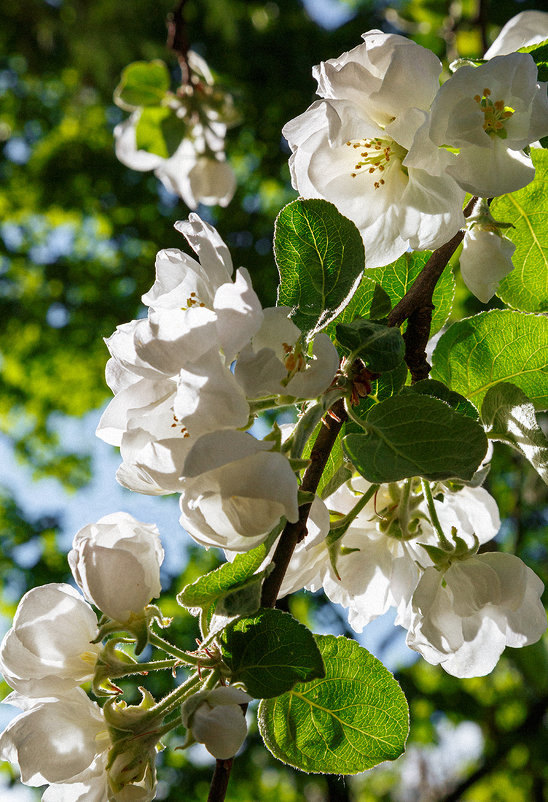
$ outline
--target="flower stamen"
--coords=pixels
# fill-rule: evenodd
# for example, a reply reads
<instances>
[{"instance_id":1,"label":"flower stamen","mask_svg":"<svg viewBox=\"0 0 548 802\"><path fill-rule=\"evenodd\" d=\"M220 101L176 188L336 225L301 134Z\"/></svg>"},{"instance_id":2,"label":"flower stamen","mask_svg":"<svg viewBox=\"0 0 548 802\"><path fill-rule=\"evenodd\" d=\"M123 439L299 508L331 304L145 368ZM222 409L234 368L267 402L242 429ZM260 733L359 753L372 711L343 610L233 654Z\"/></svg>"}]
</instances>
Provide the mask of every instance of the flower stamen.
<instances>
[{"instance_id":1,"label":"flower stamen","mask_svg":"<svg viewBox=\"0 0 548 802\"><path fill-rule=\"evenodd\" d=\"M346 141L346 145L355 149L359 149L361 158L354 166L354 172L351 172L351 177L355 178L360 171L371 175L384 172L390 165L391 160L397 159L401 162L405 157L407 151L393 140L385 140L378 138L352 140ZM374 181L374 188L378 189L385 184L384 179Z\"/></svg>"},{"instance_id":2,"label":"flower stamen","mask_svg":"<svg viewBox=\"0 0 548 802\"><path fill-rule=\"evenodd\" d=\"M483 88L483 95L476 94L474 97L475 102L479 105L484 114L483 129L487 134L497 136L504 139L508 136L505 128L505 123L514 113L514 109L505 105L505 101L501 99L493 102L490 97L492 93L489 88Z\"/></svg>"}]
</instances>

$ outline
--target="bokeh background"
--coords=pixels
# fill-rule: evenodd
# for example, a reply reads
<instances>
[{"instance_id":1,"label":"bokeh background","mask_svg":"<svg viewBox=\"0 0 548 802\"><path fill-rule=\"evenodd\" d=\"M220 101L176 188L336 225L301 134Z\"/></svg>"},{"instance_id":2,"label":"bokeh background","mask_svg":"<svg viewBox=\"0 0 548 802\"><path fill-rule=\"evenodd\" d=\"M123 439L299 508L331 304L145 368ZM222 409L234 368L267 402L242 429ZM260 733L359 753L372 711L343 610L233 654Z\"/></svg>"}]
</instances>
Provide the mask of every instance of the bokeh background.
<instances>
[{"instance_id":1,"label":"bokeh background","mask_svg":"<svg viewBox=\"0 0 548 802\"><path fill-rule=\"evenodd\" d=\"M0 12L0 493L0 626L5 632L21 595L33 585L70 580L65 556L76 530L110 512L123 509L141 520L158 523L167 554L163 572L163 613L175 616L172 631L183 648L194 648L195 621L178 607L173 597L181 587L218 563L220 554L195 547L178 523L177 499L135 495L115 484L118 455L93 434L110 393L103 380L107 351L103 341L119 324L145 313L139 297L152 285L156 250L184 245L172 223L187 216L189 210L150 173L135 173L115 160L112 130L126 116L111 100L122 69L135 59L166 59L177 81L177 61L166 48L166 18L175 0L4 0ZM446 64L458 55L480 56L505 21L523 9L544 9L544 3L509 0L403 0L391 3L374 0L186 0L188 39L235 98L243 122L228 133L227 152L238 178L237 194L227 209L201 207L198 212L217 227L231 248L235 264L248 267L263 304L274 304L277 276L271 250L273 223L278 210L296 195L289 182L288 149L280 134L283 124L306 109L315 96L311 66L359 44L361 32L374 28L405 34L435 51ZM227 797L228 802L442 802L540 802L548 800L546 705L548 698L548 657L545 641L522 650L507 650L494 673L487 678L458 681L415 657L389 617L373 623L359 640L396 673L409 699L412 723L408 751L401 759L354 778L308 776L281 765L263 748L251 714L250 735L236 762ZM525 462L503 447L495 449L489 487L501 507L500 547L518 554L547 581L547 489ZM200 746L187 751L166 750L160 758L158 799L189 802L205 801L214 762ZM318 596L302 593L291 598L288 609L318 632L348 633L343 612ZM0 766L0 797L9 801L38 799L41 793L21 786L12 768ZM480 307L459 282L456 316L478 311ZM168 687L169 677L148 677L150 690L159 694ZM3 705L0 714L2 727L17 710Z\"/></svg>"}]
</instances>

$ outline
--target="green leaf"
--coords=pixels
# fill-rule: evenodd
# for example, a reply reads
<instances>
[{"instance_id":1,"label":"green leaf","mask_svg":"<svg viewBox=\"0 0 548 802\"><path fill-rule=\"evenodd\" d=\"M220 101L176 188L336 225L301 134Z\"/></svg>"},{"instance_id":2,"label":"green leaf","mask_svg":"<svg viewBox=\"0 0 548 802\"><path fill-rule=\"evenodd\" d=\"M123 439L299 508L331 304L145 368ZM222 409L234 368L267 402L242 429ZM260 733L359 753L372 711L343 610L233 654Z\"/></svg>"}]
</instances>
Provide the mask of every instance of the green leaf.
<instances>
[{"instance_id":1,"label":"green leaf","mask_svg":"<svg viewBox=\"0 0 548 802\"><path fill-rule=\"evenodd\" d=\"M416 393L428 395L439 399L446 402L447 404L458 412L475 420L479 420L479 415L477 409L468 400L458 393L451 391L444 383L431 379L424 379L407 388L404 388L404 393Z\"/></svg>"},{"instance_id":2,"label":"green leaf","mask_svg":"<svg viewBox=\"0 0 548 802\"><path fill-rule=\"evenodd\" d=\"M370 308L369 318L372 320L383 320L388 316L391 310L392 306L391 298L390 297L380 284L376 284L375 287Z\"/></svg>"},{"instance_id":3,"label":"green leaf","mask_svg":"<svg viewBox=\"0 0 548 802\"><path fill-rule=\"evenodd\" d=\"M543 40L545 41L521 48L517 51L523 53L528 53L531 55L537 66L538 72L538 81L548 81L548 39Z\"/></svg>"},{"instance_id":4,"label":"green leaf","mask_svg":"<svg viewBox=\"0 0 548 802\"><path fill-rule=\"evenodd\" d=\"M153 106L160 106L170 86L170 78L168 68L162 60L154 60L149 62L145 61L134 62L125 67L122 72L120 82L114 92L114 101L123 109L132 111L140 107Z\"/></svg>"},{"instance_id":5,"label":"green leaf","mask_svg":"<svg viewBox=\"0 0 548 802\"><path fill-rule=\"evenodd\" d=\"M316 773L355 774L369 769L383 761L396 759L404 750L409 727L408 708L405 697L398 683L382 663L354 641L346 638L327 635L315 637L325 663L325 679L298 684L290 691L278 697L261 702L258 713L259 728L265 744L275 757L303 771Z\"/></svg>"},{"instance_id":6,"label":"green leaf","mask_svg":"<svg viewBox=\"0 0 548 802\"><path fill-rule=\"evenodd\" d=\"M515 267L513 271L501 281L496 294L508 305L527 312L548 312L548 151L532 149L531 154L536 170L535 179L521 190L494 199L490 209L495 219L513 224L514 228L504 233L517 246L512 260Z\"/></svg>"},{"instance_id":7,"label":"green leaf","mask_svg":"<svg viewBox=\"0 0 548 802\"><path fill-rule=\"evenodd\" d=\"M160 156L168 159L178 148L187 131L185 123L176 116L171 109L163 107L147 107L141 111L136 128L136 142L137 148Z\"/></svg>"},{"instance_id":8,"label":"green leaf","mask_svg":"<svg viewBox=\"0 0 548 802\"><path fill-rule=\"evenodd\" d=\"M277 609L264 608L252 617L238 619L224 630L220 638L224 660L232 672L232 679L244 683L249 693L256 698L268 698L282 694L293 687L295 683L325 676L322 658L311 631L287 613Z\"/></svg>"},{"instance_id":9,"label":"green leaf","mask_svg":"<svg viewBox=\"0 0 548 802\"><path fill-rule=\"evenodd\" d=\"M546 484L548 484L548 440L537 422L534 407L529 398L517 387L510 383L502 382L489 390L485 396L482 406L481 415L491 438L505 442L517 449L530 462Z\"/></svg>"},{"instance_id":10,"label":"green leaf","mask_svg":"<svg viewBox=\"0 0 548 802\"><path fill-rule=\"evenodd\" d=\"M244 554L238 554L232 563L226 563L183 588L177 596L177 600L180 605L192 609L205 608L217 602L229 593L244 587L253 576L268 554L269 548L269 542L267 541Z\"/></svg>"},{"instance_id":11,"label":"green leaf","mask_svg":"<svg viewBox=\"0 0 548 802\"><path fill-rule=\"evenodd\" d=\"M371 483L391 482L414 476L421 476L431 481L453 478L471 479L486 453L487 441L483 428L474 420L455 411L444 402L426 395L405 394L390 398L373 407L364 420L365 434L348 434L343 441L344 450L358 471Z\"/></svg>"},{"instance_id":12,"label":"green leaf","mask_svg":"<svg viewBox=\"0 0 548 802\"><path fill-rule=\"evenodd\" d=\"M532 401L536 409L540 410L548 408L548 318L540 315L527 315L513 310L491 310L457 322L440 338L433 355L432 377L441 381L470 400L479 408L487 391L500 382L509 381L518 386Z\"/></svg>"},{"instance_id":13,"label":"green leaf","mask_svg":"<svg viewBox=\"0 0 548 802\"><path fill-rule=\"evenodd\" d=\"M261 571L248 579L239 587L231 590L225 595L219 599L214 609L215 614L221 616L229 618L237 616L249 616L255 614L259 609L261 605L261 598L263 581L267 571Z\"/></svg>"},{"instance_id":14,"label":"green leaf","mask_svg":"<svg viewBox=\"0 0 548 802\"><path fill-rule=\"evenodd\" d=\"M390 299L392 306L396 305L407 292L430 257L431 251L405 253L392 264L385 266L366 270L360 284L349 303L335 321L337 323L348 323L357 317L370 318L376 285L380 285ZM433 296L434 309L432 319L430 334L436 333L444 324L451 310L455 291L455 282L451 266L447 265L436 286ZM327 329L330 336L334 336L334 324Z\"/></svg>"},{"instance_id":15,"label":"green leaf","mask_svg":"<svg viewBox=\"0 0 548 802\"><path fill-rule=\"evenodd\" d=\"M333 204L317 199L294 201L283 208L276 221L274 245L275 256L280 275L280 284L278 294L278 305L286 305L292 308L292 319L303 332L312 333L324 327L335 318L346 304L357 285L363 272L365 255L362 238L354 223L342 216Z\"/></svg>"},{"instance_id":16,"label":"green leaf","mask_svg":"<svg viewBox=\"0 0 548 802\"><path fill-rule=\"evenodd\" d=\"M389 327L366 319L356 318L350 323L336 325L336 334L338 342L352 354L354 359L359 357L373 373L380 373L397 368L403 361L405 350L405 344L399 328Z\"/></svg>"}]
</instances>

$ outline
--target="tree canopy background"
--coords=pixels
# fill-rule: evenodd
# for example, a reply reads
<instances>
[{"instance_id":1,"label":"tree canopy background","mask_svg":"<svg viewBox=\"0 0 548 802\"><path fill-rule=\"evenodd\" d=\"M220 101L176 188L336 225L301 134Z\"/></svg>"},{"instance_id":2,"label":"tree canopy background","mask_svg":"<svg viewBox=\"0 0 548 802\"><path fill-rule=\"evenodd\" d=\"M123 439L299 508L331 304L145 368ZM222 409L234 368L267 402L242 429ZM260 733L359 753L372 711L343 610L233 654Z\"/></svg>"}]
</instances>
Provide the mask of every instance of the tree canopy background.
<instances>
[{"instance_id":1,"label":"tree canopy background","mask_svg":"<svg viewBox=\"0 0 548 802\"><path fill-rule=\"evenodd\" d=\"M115 159L112 130L126 116L111 100L122 69L135 60L165 59L178 83L177 58L166 49L166 19L174 0L7 0L0 13L0 141L4 147L0 170L0 422L5 454L13 452L37 482L32 505L15 497L9 482L0 492L1 576L0 609L8 622L22 593L35 584L68 580L63 510L54 515L41 509L42 478L51 478L73 492L91 480L93 465L74 426L72 438L58 436L65 416L77 417L103 406L111 395L103 379L107 353L103 341L118 325L143 313L140 297L153 283L155 254L161 248L185 246L172 223L189 215L183 202L165 191L153 174L132 172ZM205 58L221 84L234 94L242 122L228 133L227 155L238 176L238 193L226 209L201 207L198 212L217 227L231 250L235 265L247 266L263 304L274 304L277 276L271 249L274 218L282 206L296 195L289 182L288 149L280 134L283 124L306 109L315 96L311 66L358 45L362 31L377 27L410 36L444 59L480 55L504 22L525 6L512 0L494 2L411 0L390 5L373 0L305 4L325 25L313 20L299 0L186 0L185 15L190 46ZM548 736L544 719L548 692L548 655L543 642L522 650L508 649L493 675L484 679L456 680L421 660L397 673L410 702L412 725L408 758L353 779L313 777L286 769L266 752L253 726L244 753L236 759L227 800L297 801L450 800L525 802L548 799ZM499 540L522 558L546 581L548 577L546 527L548 521L545 486L526 464L501 446L495 452L490 490L498 500L504 521ZM159 800L205 800L213 764L202 760L201 753L168 750L160 768ZM194 547L180 528L170 534L188 547L188 565L181 577L174 569L163 578L173 593L162 611L175 617L183 648L191 648L195 634L192 620L174 602L175 593L203 570L212 568L219 556ZM345 632L339 613L310 594L299 594L291 600L291 611L324 631ZM456 753L464 743L459 775L443 767L443 754ZM345 12L346 21L335 29L326 28L330 4ZM478 303L459 285L458 310L478 311ZM389 630L377 656L388 650L398 631ZM476 738L477 752L461 738L467 731ZM161 692L162 677L151 678L151 689ZM100 478L105 485L114 483L114 472ZM473 730L454 729L466 722L475 722ZM543 10L540 0L526 6Z\"/></svg>"}]
</instances>

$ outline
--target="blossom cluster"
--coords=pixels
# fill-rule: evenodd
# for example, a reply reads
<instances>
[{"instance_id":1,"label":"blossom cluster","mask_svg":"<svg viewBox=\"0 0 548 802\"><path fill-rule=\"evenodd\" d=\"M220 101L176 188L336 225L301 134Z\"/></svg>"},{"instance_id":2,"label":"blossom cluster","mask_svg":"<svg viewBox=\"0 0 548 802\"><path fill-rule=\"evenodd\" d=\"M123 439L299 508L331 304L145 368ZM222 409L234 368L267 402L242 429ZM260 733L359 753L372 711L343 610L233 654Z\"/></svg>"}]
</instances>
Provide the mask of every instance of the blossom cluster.
<instances>
[{"instance_id":1,"label":"blossom cluster","mask_svg":"<svg viewBox=\"0 0 548 802\"><path fill-rule=\"evenodd\" d=\"M84 597L69 584L55 583L33 588L22 597L12 623L0 646L0 671L13 691L4 700L24 711L13 719L0 736L0 757L19 765L23 782L32 786L49 785L41 798L46 802L124 802L131 799L147 802L155 798L156 783L155 759L163 714L155 716L154 699L142 689L143 703L129 707L116 697L122 692L111 680L143 669L127 653L117 648L118 639L108 637L119 630L137 636L158 612L148 604L161 593L159 574L164 555L156 526L137 521L128 514L119 511L85 527L76 534L68 559L75 580ZM190 692L183 696L180 719L175 722L187 728L187 745L200 741L216 757L226 759L237 753L248 731L242 706L252 700L248 694L235 686L221 686L209 691ZM111 696L102 707L87 695L82 686L92 681L94 694ZM103 613L99 622L91 604Z\"/></svg>"},{"instance_id":2,"label":"blossom cluster","mask_svg":"<svg viewBox=\"0 0 548 802\"><path fill-rule=\"evenodd\" d=\"M263 541L282 517L296 521L298 481L287 457L269 440L258 440L246 431L253 423L256 404L261 408L316 397L329 387L339 366L337 350L324 332L316 335L310 356L299 329L288 317L289 308L262 308L245 267L234 272L230 254L216 230L193 214L189 220L175 224L198 255L199 262L175 248L159 252L156 262L156 281L142 301L149 306L148 317L120 326L107 342L111 357L107 365L107 382L115 394L101 420L96 434L107 442L120 447L123 461L116 478L129 489L149 494L180 493L181 523L198 543L245 551Z\"/></svg>"},{"instance_id":3,"label":"blossom cluster","mask_svg":"<svg viewBox=\"0 0 548 802\"><path fill-rule=\"evenodd\" d=\"M293 321L288 306L263 308L246 268L234 269L230 252L216 229L195 214L175 225L196 256L174 248L157 253L155 282L142 299L147 315L119 326L108 340L107 382L114 395L101 418L96 435L121 450L117 481L130 490L151 495L179 494L181 525L199 545L223 548L229 560L267 541L269 553L250 582L269 574L276 539L286 524L303 524L277 597L303 589L319 591L348 610L348 621L356 632L392 608L411 648L456 677L482 676L492 671L506 646L519 647L538 641L546 629L542 581L516 556L488 548L501 527L496 501L480 484L481 470L468 483L454 478L427 481L418 476L375 485L364 479L345 455L322 496L304 490L303 472L317 455L304 446L317 428L328 424L334 401L345 400L347 416L367 430L368 420L352 413L374 375L359 357L343 358L325 331L306 337ZM155 756L161 736L178 727L186 729L185 747L198 741L220 760L231 759L246 738L245 706L253 697L235 684L216 629L210 626L218 598L200 619L203 640L198 652L187 653L155 634L151 624L167 624L151 601L161 595L160 570L164 555L156 527L117 512L81 529L67 558L78 590L67 584L43 585L26 593L0 646L0 670L13 691L5 700L23 710L0 735L0 756L19 765L23 783L47 786L44 802L150 802L156 793ZM465 193L476 195L460 261L463 278L480 300L487 301L511 267L512 243L502 235L506 224L492 219L487 198L524 187L535 172L525 147L548 133L548 97L530 55L493 48L482 65L463 64L440 88L441 64L432 53L399 36L371 30L357 48L315 68L320 99L283 129L292 149L290 164L294 185L305 197L329 199L359 227L365 244L366 267L388 264L410 248L436 248L463 228ZM213 117L205 128L200 121L168 161L136 149L135 132L139 111L115 132L120 158L138 169L152 169L190 203L228 200L234 188L221 154L225 123ZM175 672L184 663L196 673L159 703L143 688L141 705L126 706L114 679L159 668ZM277 425L261 440L254 423L261 411L298 407L297 423ZM173 659L142 665L119 646L133 641L138 656L147 643L164 649ZM94 695L108 697L102 707L85 692L90 681ZM207 86L206 66L197 64Z\"/></svg>"},{"instance_id":4,"label":"blossom cluster","mask_svg":"<svg viewBox=\"0 0 548 802\"><path fill-rule=\"evenodd\" d=\"M169 104L175 115L185 126L186 132L174 153L166 158L154 152L137 148L137 128L143 111L137 108L126 121L117 125L114 130L116 156L121 163L136 171L153 171L168 191L180 196L190 209L196 209L198 204L227 206L233 197L236 187L236 177L225 156L224 145L227 127L236 120L231 97L215 87L213 77L207 63L195 52L189 51L187 55L189 79L177 96L170 96Z\"/></svg>"},{"instance_id":5,"label":"blossom cluster","mask_svg":"<svg viewBox=\"0 0 548 802\"><path fill-rule=\"evenodd\" d=\"M359 227L365 244L366 268L387 265L409 249L437 249L464 226L463 205L466 193L487 199L520 189L534 178L534 166L525 148L548 134L548 100L546 84L538 81L536 65L529 54L504 51L504 55L491 54L485 64L460 63L452 76L439 87L442 64L432 52L401 36L371 30L363 35L364 43L334 59L323 62L313 69L319 97L305 112L285 125L283 132L291 148L290 168L293 186L306 198L323 198L332 202ZM494 226L477 228L465 241L466 254L463 276L470 289L485 303L494 293L499 280L511 270L512 246ZM467 267L479 255L481 266ZM522 33L520 46L531 39Z\"/></svg>"},{"instance_id":6,"label":"blossom cluster","mask_svg":"<svg viewBox=\"0 0 548 802\"><path fill-rule=\"evenodd\" d=\"M114 732L109 726L106 710L90 699L80 685L92 680L104 659L98 620L91 603L119 626L131 626L142 616L151 599L160 595L159 571L164 554L155 525L141 523L128 514L120 512L106 516L96 523L85 527L75 536L69 559L74 578L84 596L68 584L50 584L30 589L20 601L11 629L6 634L0 647L0 668L4 678L14 691L4 700L24 711L11 721L0 737L0 756L20 766L22 782L32 786L49 785L41 798L46 802L84 802L119 802L126 799L153 800L155 793L154 743L144 752L131 771L121 769L123 751L114 752ZM116 662L114 650L110 655L110 668Z\"/></svg>"},{"instance_id":7,"label":"blossom cluster","mask_svg":"<svg viewBox=\"0 0 548 802\"><path fill-rule=\"evenodd\" d=\"M311 512L314 527L297 547L281 588L281 597L302 588L314 591L322 589L330 600L348 609L348 621L355 631L361 632L368 623L394 607L397 612L395 623L407 629L407 645L418 652L431 664L440 664L449 673L459 677L481 676L491 672L506 646L521 646L537 641L546 629L546 614L540 599L544 586L538 577L516 555L496 553L477 553L479 547L495 538L500 526L498 508L492 496L483 487L462 487L458 492L442 486L433 488L439 499L433 499L434 511L429 510L423 489L415 481L372 487L360 476L343 485L323 502L317 498Z\"/></svg>"}]
</instances>

